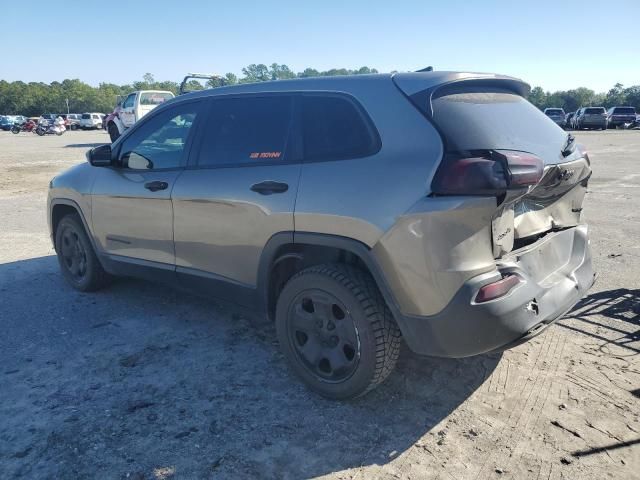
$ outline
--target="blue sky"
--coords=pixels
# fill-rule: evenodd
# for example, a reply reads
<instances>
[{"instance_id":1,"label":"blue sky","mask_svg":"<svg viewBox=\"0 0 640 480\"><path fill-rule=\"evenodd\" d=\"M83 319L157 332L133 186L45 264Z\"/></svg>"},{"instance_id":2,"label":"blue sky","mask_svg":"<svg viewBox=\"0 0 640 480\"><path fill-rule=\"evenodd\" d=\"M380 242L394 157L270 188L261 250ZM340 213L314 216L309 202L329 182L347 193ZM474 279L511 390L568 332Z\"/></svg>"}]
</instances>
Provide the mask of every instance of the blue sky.
<instances>
[{"instance_id":1,"label":"blue sky","mask_svg":"<svg viewBox=\"0 0 640 480\"><path fill-rule=\"evenodd\" d=\"M29 2L1 2L0 31L4 40L0 56L0 79L48 82L76 77L96 86L99 82L130 83L150 71L158 80L177 80L190 71L241 74L242 67L252 63L285 63L298 72L309 66L320 70L335 67L355 68L366 65L382 71L413 70L432 64L436 69L495 72L516 76L551 91L582 86L605 92L617 81L625 85L640 84L640 0L595 1L591 0L469 1L304 1L252 1L230 0L222 2L188 0L120 2L106 1L35 1Z\"/></svg>"}]
</instances>

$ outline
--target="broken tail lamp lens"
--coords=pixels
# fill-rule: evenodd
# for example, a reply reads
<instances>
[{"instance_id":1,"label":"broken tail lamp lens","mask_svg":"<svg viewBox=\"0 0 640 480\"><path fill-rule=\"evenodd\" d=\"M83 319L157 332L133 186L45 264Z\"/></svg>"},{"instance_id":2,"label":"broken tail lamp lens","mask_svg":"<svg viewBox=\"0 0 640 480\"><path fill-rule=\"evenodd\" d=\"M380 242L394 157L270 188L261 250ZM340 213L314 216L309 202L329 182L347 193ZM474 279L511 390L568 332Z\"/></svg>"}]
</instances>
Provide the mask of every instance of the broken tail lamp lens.
<instances>
[{"instance_id":1,"label":"broken tail lamp lens","mask_svg":"<svg viewBox=\"0 0 640 480\"><path fill-rule=\"evenodd\" d=\"M476 152L471 155L449 154L445 156L432 182L432 192L437 195L502 195L508 190L524 189L537 184L543 176L544 163L539 157L526 152L498 150Z\"/></svg>"},{"instance_id":2,"label":"broken tail lamp lens","mask_svg":"<svg viewBox=\"0 0 640 480\"><path fill-rule=\"evenodd\" d=\"M517 275L507 275L500 280L483 286L479 290L474 301L477 303L482 303L497 299L506 295L515 287L521 283L521 278Z\"/></svg>"}]
</instances>

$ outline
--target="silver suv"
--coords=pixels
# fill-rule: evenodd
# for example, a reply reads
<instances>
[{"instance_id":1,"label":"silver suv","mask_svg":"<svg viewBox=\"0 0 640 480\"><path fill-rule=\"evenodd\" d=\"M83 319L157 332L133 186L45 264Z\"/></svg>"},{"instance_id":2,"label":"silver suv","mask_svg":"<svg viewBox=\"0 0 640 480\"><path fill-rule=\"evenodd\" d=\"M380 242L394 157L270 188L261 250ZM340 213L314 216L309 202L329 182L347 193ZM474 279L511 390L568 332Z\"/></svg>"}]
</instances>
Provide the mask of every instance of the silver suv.
<instances>
[{"instance_id":1,"label":"silver suv","mask_svg":"<svg viewBox=\"0 0 640 480\"><path fill-rule=\"evenodd\" d=\"M52 179L48 202L50 229L64 278L79 291L97 290L117 274L146 277L257 309L274 320L280 345L293 370L308 386L326 397L341 399L362 395L382 382L393 369L402 341L420 355L463 357L504 350L534 337L571 308L594 282L587 228L581 221L582 202L591 172L589 159L569 135L525 99L529 86L505 76L442 72L290 80L225 87L182 95L156 108L111 145L98 146L86 154L89 160Z\"/></svg>"}]
</instances>

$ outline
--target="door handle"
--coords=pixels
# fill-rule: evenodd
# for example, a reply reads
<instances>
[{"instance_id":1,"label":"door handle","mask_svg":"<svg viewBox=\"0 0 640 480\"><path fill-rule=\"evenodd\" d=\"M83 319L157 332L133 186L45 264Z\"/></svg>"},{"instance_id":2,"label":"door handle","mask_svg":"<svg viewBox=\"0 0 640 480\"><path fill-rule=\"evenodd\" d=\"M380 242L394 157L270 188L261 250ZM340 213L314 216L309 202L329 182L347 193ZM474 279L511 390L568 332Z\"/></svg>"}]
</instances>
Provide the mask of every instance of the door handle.
<instances>
[{"instance_id":1,"label":"door handle","mask_svg":"<svg viewBox=\"0 0 640 480\"><path fill-rule=\"evenodd\" d=\"M149 190L153 192L161 190L164 190L168 188L168 184L167 182L159 181L153 181L151 182L145 183L144 187Z\"/></svg>"},{"instance_id":2,"label":"door handle","mask_svg":"<svg viewBox=\"0 0 640 480\"><path fill-rule=\"evenodd\" d=\"M272 181L265 181L252 185L250 189L255 192L259 193L263 195L270 195L274 193L283 193L287 191L289 187L288 184L280 182Z\"/></svg>"}]
</instances>

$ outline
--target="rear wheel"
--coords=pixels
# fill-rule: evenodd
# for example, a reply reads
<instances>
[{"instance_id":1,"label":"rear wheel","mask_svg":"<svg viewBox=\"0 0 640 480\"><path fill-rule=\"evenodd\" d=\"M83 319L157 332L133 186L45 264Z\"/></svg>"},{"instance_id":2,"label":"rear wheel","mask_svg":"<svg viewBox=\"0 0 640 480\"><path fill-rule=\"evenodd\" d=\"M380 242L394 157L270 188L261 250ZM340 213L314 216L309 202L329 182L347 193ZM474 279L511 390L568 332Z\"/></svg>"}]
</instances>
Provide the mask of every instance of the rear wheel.
<instances>
[{"instance_id":1,"label":"rear wheel","mask_svg":"<svg viewBox=\"0 0 640 480\"><path fill-rule=\"evenodd\" d=\"M98 290L109 283L110 277L104 270L97 257L78 214L70 214L60 220L55 233L55 247L60 267L65 280L75 289L86 292Z\"/></svg>"},{"instance_id":2,"label":"rear wheel","mask_svg":"<svg viewBox=\"0 0 640 480\"><path fill-rule=\"evenodd\" d=\"M14 126L11 128L11 132L15 134L21 133L19 132L21 131L20 127L16 126Z\"/></svg>"},{"instance_id":3,"label":"rear wheel","mask_svg":"<svg viewBox=\"0 0 640 480\"><path fill-rule=\"evenodd\" d=\"M332 399L346 399L365 394L384 381L394 367L399 353L401 339L400 332L372 278L361 270L345 265L320 265L305 269L290 279L279 296L276 311L276 327L280 345L293 371L315 392Z\"/></svg>"},{"instance_id":4,"label":"rear wheel","mask_svg":"<svg viewBox=\"0 0 640 480\"><path fill-rule=\"evenodd\" d=\"M40 136L44 136L45 134L45 129L42 127L37 127L36 130L36 134Z\"/></svg>"},{"instance_id":5,"label":"rear wheel","mask_svg":"<svg viewBox=\"0 0 640 480\"><path fill-rule=\"evenodd\" d=\"M112 143L116 141L119 137L120 135L119 131L117 127L114 123L109 123L108 126L108 132Z\"/></svg>"}]
</instances>

